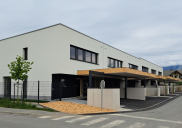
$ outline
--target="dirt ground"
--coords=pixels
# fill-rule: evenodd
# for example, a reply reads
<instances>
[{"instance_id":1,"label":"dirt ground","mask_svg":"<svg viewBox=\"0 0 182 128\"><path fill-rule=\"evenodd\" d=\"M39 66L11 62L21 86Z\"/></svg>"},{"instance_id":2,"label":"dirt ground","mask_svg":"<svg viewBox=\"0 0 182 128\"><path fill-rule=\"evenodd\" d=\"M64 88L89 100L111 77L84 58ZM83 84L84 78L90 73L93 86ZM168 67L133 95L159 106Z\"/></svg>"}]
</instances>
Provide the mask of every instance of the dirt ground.
<instances>
[{"instance_id":1,"label":"dirt ground","mask_svg":"<svg viewBox=\"0 0 182 128\"><path fill-rule=\"evenodd\" d=\"M40 103L42 105L49 108L65 113L76 114L81 114L96 113L111 112L117 112L117 111L109 109L102 109L102 110L101 112L101 108L97 107L93 107L88 105L81 104L68 102L62 101L58 101L56 102Z\"/></svg>"}]
</instances>

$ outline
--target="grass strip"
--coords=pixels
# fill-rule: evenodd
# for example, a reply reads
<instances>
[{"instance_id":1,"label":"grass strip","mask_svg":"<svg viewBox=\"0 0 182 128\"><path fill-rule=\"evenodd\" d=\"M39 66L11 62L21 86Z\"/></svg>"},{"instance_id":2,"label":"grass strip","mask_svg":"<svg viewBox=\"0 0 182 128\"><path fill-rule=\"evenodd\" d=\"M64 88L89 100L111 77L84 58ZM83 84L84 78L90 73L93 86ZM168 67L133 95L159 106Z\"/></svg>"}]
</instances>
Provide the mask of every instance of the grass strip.
<instances>
[{"instance_id":1,"label":"grass strip","mask_svg":"<svg viewBox=\"0 0 182 128\"><path fill-rule=\"evenodd\" d=\"M15 103L8 99L0 99L0 107L12 108L23 109L36 110L40 110L52 112L56 112L55 111L50 109L44 108L38 108L37 106L30 103L22 102L19 101L15 102Z\"/></svg>"}]
</instances>

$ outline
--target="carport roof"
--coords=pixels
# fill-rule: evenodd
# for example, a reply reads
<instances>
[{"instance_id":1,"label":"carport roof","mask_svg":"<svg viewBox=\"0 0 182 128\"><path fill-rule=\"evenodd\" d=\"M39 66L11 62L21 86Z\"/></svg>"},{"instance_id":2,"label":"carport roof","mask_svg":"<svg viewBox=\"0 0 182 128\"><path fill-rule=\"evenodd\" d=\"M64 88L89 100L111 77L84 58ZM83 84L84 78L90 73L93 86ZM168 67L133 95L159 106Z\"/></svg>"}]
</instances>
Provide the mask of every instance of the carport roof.
<instances>
[{"instance_id":1,"label":"carport roof","mask_svg":"<svg viewBox=\"0 0 182 128\"><path fill-rule=\"evenodd\" d=\"M77 75L89 75L89 71L92 71L101 72L105 74L118 76L125 77L140 79L149 79L162 80L175 81L179 81L180 79L175 78L168 76L162 76L149 73L138 70L128 68L124 67L125 68L112 68L102 69L86 70L81 70L77 71Z\"/></svg>"}]
</instances>

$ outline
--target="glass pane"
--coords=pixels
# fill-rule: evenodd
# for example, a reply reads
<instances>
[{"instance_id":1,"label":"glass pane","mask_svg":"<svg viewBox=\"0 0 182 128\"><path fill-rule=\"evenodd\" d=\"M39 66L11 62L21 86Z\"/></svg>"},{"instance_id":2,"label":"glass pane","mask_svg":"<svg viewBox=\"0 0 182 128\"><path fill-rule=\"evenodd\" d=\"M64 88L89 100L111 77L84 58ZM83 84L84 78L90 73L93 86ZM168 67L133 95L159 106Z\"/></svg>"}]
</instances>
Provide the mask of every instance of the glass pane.
<instances>
[{"instance_id":1,"label":"glass pane","mask_svg":"<svg viewBox=\"0 0 182 128\"><path fill-rule=\"evenodd\" d=\"M132 68L132 65L130 63L129 68Z\"/></svg>"},{"instance_id":2,"label":"glass pane","mask_svg":"<svg viewBox=\"0 0 182 128\"><path fill-rule=\"evenodd\" d=\"M87 51L85 53L85 59L87 62L91 62L91 53Z\"/></svg>"},{"instance_id":3,"label":"glass pane","mask_svg":"<svg viewBox=\"0 0 182 128\"><path fill-rule=\"evenodd\" d=\"M115 60L111 59L111 67L114 67L114 61Z\"/></svg>"},{"instance_id":4,"label":"glass pane","mask_svg":"<svg viewBox=\"0 0 182 128\"><path fill-rule=\"evenodd\" d=\"M115 60L115 68L119 67L118 66L118 62L119 61Z\"/></svg>"},{"instance_id":5,"label":"glass pane","mask_svg":"<svg viewBox=\"0 0 182 128\"><path fill-rule=\"evenodd\" d=\"M96 63L96 54L92 53L92 63Z\"/></svg>"},{"instance_id":6,"label":"glass pane","mask_svg":"<svg viewBox=\"0 0 182 128\"><path fill-rule=\"evenodd\" d=\"M109 57L108 60L108 67L111 67L111 62Z\"/></svg>"},{"instance_id":7,"label":"glass pane","mask_svg":"<svg viewBox=\"0 0 182 128\"><path fill-rule=\"evenodd\" d=\"M75 48L74 47L70 47L70 58L75 59Z\"/></svg>"},{"instance_id":8,"label":"glass pane","mask_svg":"<svg viewBox=\"0 0 182 128\"><path fill-rule=\"evenodd\" d=\"M83 60L83 50L79 49L78 50L78 60Z\"/></svg>"}]
</instances>

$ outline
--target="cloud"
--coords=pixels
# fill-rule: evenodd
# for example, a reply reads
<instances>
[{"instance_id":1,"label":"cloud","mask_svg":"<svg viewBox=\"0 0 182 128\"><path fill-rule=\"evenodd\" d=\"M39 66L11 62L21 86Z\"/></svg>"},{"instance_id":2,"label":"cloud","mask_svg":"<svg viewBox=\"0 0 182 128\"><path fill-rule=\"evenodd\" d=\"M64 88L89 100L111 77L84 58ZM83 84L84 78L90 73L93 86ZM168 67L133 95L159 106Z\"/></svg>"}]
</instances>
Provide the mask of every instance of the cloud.
<instances>
[{"instance_id":1,"label":"cloud","mask_svg":"<svg viewBox=\"0 0 182 128\"><path fill-rule=\"evenodd\" d=\"M182 64L182 61L180 56L182 53L182 35L182 16L181 18L182 12L182 2L178 0L171 1L167 0L154 1L152 0L148 1L140 0L134 1L126 0L128 1L120 0L113 1L99 0L86 1L84 0L70 0L64 1L56 0L52 1L46 0L26 0L12 1L8 0L6 1L2 1L0 5L0 39L6 38L12 36L37 29L55 24L60 23L64 24L83 33L126 52L138 57L141 57L159 65L164 66L176 64Z\"/></svg>"}]
</instances>

